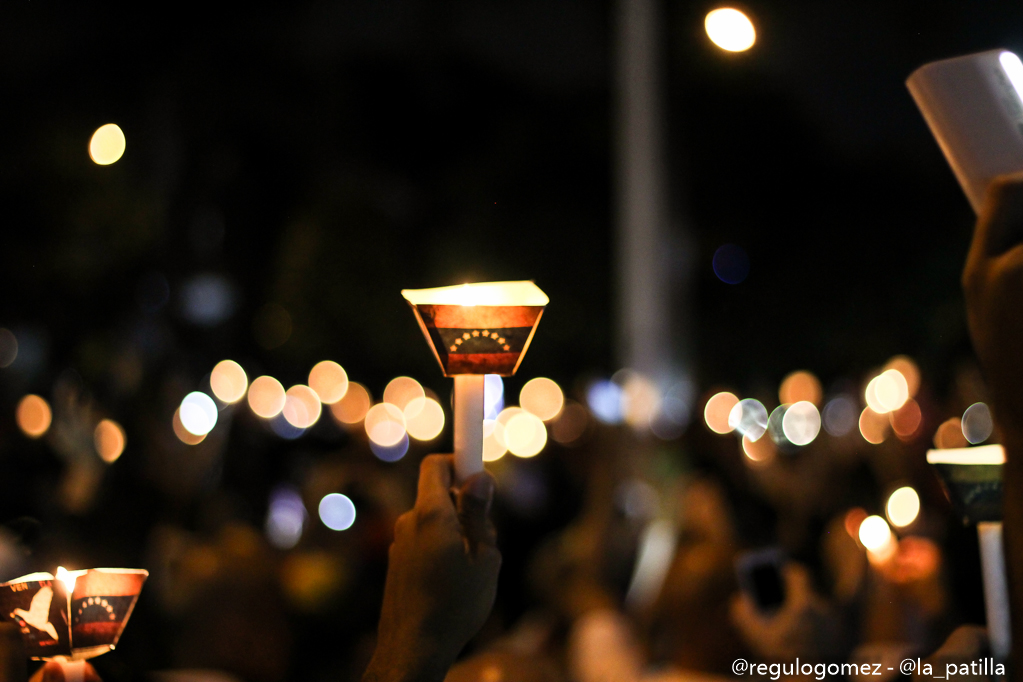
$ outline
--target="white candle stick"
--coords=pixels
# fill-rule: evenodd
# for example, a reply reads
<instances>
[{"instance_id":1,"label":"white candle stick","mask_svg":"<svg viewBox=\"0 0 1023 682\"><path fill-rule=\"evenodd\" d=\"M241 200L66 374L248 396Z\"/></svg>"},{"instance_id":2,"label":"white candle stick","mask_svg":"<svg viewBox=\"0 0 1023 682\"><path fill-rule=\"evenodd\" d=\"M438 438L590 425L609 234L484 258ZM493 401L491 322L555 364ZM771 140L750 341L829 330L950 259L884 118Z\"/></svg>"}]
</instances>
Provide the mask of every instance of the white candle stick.
<instances>
[{"instance_id":1,"label":"white candle stick","mask_svg":"<svg viewBox=\"0 0 1023 682\"><path fill-rule=\"evenodd\" d=\"M464 482L469 477L483 470L483 458L484 380L484 375L454 375L455 392L454 397L454 449L456 477L459 483Z\"/></svg>"},{"instance_id":2,"label":"white candle stick","mask_svg":"<svg viewBox=\"0 0 1023 682\"><path fill-rule=\"evenodd\" d=\"M1009 607L1009 601L1002 532L1002 522L979 522L977 526L980 549L989 643L993 656L1000 661L1007 660L1011 646L1011 625Z\"/></svg>"}]
</instances>

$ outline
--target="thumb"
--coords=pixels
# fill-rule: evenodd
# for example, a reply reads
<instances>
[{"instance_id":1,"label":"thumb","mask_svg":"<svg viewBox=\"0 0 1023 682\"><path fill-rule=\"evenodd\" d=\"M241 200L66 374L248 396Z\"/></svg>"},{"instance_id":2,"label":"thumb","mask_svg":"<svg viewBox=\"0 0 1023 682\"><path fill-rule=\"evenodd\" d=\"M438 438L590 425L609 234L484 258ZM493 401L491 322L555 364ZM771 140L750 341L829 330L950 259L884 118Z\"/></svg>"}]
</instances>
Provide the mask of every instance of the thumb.
<instances>
[{"instance_id":1,"label":"thumb","mask_svg":"<svg viewBox=\"0 0 1023 682\"><path fill-rule=\"evenodd\" d=\"M479 545L496 545L496 532L490 519L489 514L496 485L493 478L489 472L483 471L469 477L458 490L456 497L457 511L463 535L468 542L471 552L475 554Z\"/></svg>"}]
</instances>

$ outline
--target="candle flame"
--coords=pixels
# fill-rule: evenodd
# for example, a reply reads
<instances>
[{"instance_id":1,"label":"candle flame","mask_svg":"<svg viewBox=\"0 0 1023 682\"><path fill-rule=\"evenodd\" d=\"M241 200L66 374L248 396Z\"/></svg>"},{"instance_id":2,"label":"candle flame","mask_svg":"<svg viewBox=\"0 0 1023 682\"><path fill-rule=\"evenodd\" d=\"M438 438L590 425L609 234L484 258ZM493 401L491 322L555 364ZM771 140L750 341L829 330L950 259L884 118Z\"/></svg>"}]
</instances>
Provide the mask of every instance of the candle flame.
<instances>
[{"instance_id":1,"label":"candle flame","mask_svg":"<svg viewBox=\"0 0 1023 682\"><path fill-rule=\"evenodd\" d=\"M72 593L76 583L77 577L67 570L62 566L58 566L56 573L56 579L64 583L68 594Z\"/></svg>"}]
</instances>

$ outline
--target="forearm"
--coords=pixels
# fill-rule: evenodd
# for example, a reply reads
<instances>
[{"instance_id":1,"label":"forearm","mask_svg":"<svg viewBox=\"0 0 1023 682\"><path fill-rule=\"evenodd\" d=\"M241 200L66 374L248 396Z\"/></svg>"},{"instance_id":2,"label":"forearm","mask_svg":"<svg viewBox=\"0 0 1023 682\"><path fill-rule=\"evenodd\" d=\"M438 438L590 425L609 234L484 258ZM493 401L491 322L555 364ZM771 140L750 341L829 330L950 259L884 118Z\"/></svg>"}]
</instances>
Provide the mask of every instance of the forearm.
<instances>
[{"instance_id":1,"label":"forearm","mask_svg":"<svg viewBox=\"0 0 1023 682\"><path fill-rule=\"evenodd\" d=\"M422 651L417 652L408 650L396 651L378 647L362 678L362 682L443 682L451 663L429 656L424 656Z\"/></svg>"},{"instance_id":2,"label":"forearm","mask_svg":"<svg viewBox=\"0 0 1023 682\"><path fill-rule=\"evenodd\" d=\"M1006 565L1009 585L1012 635L1012 664L1010 668L1010 678L1015 682L1023 682L1023 666L1020 662L1023 651L1023 431L1009 431L1003 430L1003 444L1006 449L1006 463L1003 469L1004 518L1003 527Z\"/></svg>"}]
</instances>

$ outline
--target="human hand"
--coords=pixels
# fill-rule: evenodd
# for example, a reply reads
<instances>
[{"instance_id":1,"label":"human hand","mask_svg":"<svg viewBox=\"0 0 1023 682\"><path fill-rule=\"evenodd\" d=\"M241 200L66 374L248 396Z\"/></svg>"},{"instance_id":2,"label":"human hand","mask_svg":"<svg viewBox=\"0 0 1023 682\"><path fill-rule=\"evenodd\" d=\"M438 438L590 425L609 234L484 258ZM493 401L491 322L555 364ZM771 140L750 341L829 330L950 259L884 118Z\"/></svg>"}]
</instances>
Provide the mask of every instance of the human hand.
<instances>
[{"instance_id":1,"label":"human hand","mask_svg":"<svg viewBox=\"0 0 1023 682\"><path fill-rule=\"evenodd\" d=\"M55 661L49 661L34 673L28 682L101 682L101 679L92 665L85 661L81 661L69 663L63 663Z\"/></svg>"},{"instance_id":2,"label":"human hand","mask_svg":"<svg viewBox=\"0 0 1023 682\"><path fill-rule=\"evenodd\" d=\"M450 490L454 479L453 457L449 455L430 455L422 461L416 505L398 519L390 552L376 651L363 679L367 682L441 681L461 650L482 625L494 604L501 559L489 513L495 485L490 473L484 472L471 476L455 491Z\"/></svg>"},{"instance_id":3,"label":"human hand","mask_svg":"<svg viewBox=\"0 0 1023 682\"><path fill-rule=\"evenodd\" d=\"M760 656L788 660L800 657L811 659L820 659L833 653L838 645L839 633L835 625L836 617L825 601L814 592L808 571L803 565L791 562L782 567L782 575L785 586L785 601L776 611L766 612L759 609L747 592L741 591L733 598L731 606L731 620L750 647Z\"/></svg>"},{"instance_id":4,"label":"human hand","mask_svg":"<svg viewBox=\"0 0 1023 682\"><path fill-rule=\"evenodd\" d=\"M1017 441L1023 440L1023 361L1018 350L1023 334L1023 173L997 177L992 183L976 226L962 278L970 334L994 398L994 416L1006 436Z\"/></svg>"}]
</instances>

